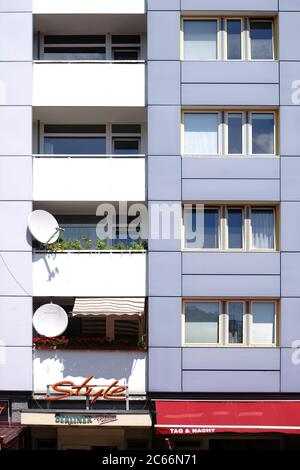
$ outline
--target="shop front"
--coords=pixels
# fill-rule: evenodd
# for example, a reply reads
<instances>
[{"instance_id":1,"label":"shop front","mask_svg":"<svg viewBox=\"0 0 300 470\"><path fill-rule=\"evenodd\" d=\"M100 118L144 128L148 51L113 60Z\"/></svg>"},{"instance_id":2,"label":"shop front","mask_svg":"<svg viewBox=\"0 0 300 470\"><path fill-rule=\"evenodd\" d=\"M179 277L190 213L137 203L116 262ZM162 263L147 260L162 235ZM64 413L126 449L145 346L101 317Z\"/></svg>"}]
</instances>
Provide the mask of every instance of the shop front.
<instances>
[{"instance_id":1,"label":"shop front","mask_svg":"<svg viewBox=\"0 0 300 470\"><path fill-rule=\"evenodd\" d=\"M154 445L175 450L274 450L299 448L300 440L300 401L171 401L155 400L155 440Z\"/></svg>"}]
</instances>

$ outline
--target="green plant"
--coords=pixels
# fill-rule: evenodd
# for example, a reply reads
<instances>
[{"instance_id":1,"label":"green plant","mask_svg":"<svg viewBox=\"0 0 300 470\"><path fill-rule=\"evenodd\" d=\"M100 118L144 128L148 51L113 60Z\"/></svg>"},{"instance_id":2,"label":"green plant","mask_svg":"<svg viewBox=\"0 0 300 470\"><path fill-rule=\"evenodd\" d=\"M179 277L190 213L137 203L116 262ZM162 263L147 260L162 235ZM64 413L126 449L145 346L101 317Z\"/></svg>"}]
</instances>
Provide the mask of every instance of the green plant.
<instances>
[{"instance_id":1,"label":"green plant","mask_svg":"<svg viewBox=\"0 0 300 470\"><path fill-rule=\"evenodd\" d=\"M96 246L98 250L106 250L107 248L107 246L105 240L98 239L97 242Z\"/></svg>"}]
</instances>

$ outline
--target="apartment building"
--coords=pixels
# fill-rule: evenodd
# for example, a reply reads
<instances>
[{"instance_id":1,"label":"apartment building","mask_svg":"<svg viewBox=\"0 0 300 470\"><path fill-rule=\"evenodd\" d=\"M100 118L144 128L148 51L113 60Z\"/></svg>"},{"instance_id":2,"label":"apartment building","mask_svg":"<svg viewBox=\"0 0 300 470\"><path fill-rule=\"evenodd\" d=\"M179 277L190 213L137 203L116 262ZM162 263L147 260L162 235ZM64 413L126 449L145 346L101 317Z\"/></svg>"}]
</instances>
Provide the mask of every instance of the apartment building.
<instances>
[{"instance_id":1,"label":"apartment building","mask_svg":"<svg viewBox=\"0 0 300 470\"><path fill-rule=\"evenodd\" d=\"M296 0L0 0L0 210L3 226L0 236L0 447L42 449L141 449L150 448L193 449L293 448L300 446L300 375L298 350L300 338L299 240L300 174L299 104L300 70L299 34L300 6ZM36 312L55 305L67 312L68 326L61 335L45 337L32 324ZM39 243L27 222L37 210L55 217L62 234L55 243ZM99 237L99 220L107 219L115 229L106 237ZM131 236L127 228L142 213L138 239Z\"/></svg>"}]
</instances>

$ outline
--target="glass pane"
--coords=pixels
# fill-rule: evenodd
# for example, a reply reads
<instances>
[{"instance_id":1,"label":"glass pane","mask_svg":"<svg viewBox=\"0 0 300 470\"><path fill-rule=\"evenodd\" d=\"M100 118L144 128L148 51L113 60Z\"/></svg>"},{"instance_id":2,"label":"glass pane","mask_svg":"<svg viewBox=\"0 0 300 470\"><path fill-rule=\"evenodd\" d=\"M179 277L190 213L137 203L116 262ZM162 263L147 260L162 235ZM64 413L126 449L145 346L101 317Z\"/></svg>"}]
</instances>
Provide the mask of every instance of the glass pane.
<instances>
[{"instance_id":1,"label":"glass pane","mask_svg":"<svg viewBox=\"0 0 300 470\"><path fill-rule=\"evenodd\" d=\"M205 209L204 214L204 248L219 248L219 209Z\"/></svg>"},{"instance_id":2,"label":"glass pane","mask_svg":"<svg viewBox=\"0 0 300 470\"><path fill-rule=\"evenodd\" d=\"M271 21L265 21L251 20L250 23L251 54L251 59L273 59L273 25Z\"/></svg>"},{"instance_id":3,"label":"glass pane","mask_svg":"<svg viewBox=\"0 0 300 470\"><path fill-rule=\"evenodd\" d=\"M241 59L241 21L239 20L228 20L227 23L227 58L233 60L237 59Z\"/></svg>"},{"instance_id":4,"label":"glass pane","mask_svg":"<svg viewBox=\"0 0 300 470\"><path fill-rule=\"evenodd\" d=\"M44 47L44 59L47 60L105 60L106 57L105 48L98 48L76 47Z\"/></svg>"},{"instance_id":5,"label":"glass pane","mask_svg":"<svg viewBox=\"0 0 300 470\"><path fill-rule=\"evenodd\" d=\"M66 155L89 155L106 154L106 139L99 137L44 137L44 153L53 155L57 154Z\"/></svg>"},{"instance_id":6,"label":"glass pane","mask_svg":"<svg viewBox=\"0 0 300 470\"><path fill-rule=\"evenodd\" d=\"M184 20L184 60L206 60L217 59L217 20Z\"/></svg>"},{"instance_id":7,"label":"glass pane","mask_svg":"<svg viewBox=\"0 0 300 470\"><path fill-rule=\"evenodd\" d=\"M252 113L252 154L274 154L274 113Z\"/></svg>"},{"instance_id":8,"label":"glass pane","mask_svg":"<svg viewBox=\"0 0 300 470\"><path fill-rule=\"evenodd\" d=\"M189 302L185 304L185 343L204 343L206 344L219 342L219 302Z\"/></svg>"},{"instance_id":9,"label":"glass pane","mask_svg":"<svg viewBox=\"0 0 300 470\"><path fill-rule=\"evenodd\" d=\"M118 60L123 61L129 60L127 61L132 60L134 61L139 59L139 49L127 50L117 49L119 50L113 50L113 60Z\"/></svg>"},{"instance_id":10,"label":"glass pane","mask_svg":"<svg viewBox=\"0 0 300 470\"><path fill-rule=\"evenodd\" d=\"M137 140L114 140L114 154L119 155L132 155L139 154L139 141Z\"/></svg>"},{"instance_id":11,"label":"glass pane","mask_svg":"<svg viewBox=\"0 0 300 470\"><path fill-rule=\"evenodd\" d=\"M229 322L228 329L229 327L228 334L228 342L231 344L243 344L243 309L244 307L242 302L228 302L228 312Z\"/></svg>"},{"instance_id":12,"label":"glass pane","mask_svg":"<svg viewBox=\"0 0 300 470\"><path fill-rule=\"evenodd\" d=\"M252 217L251 215L252 223L252 244L253 248L258 249L275 249L275 218L273 210L264 210L252 209Z\"/></svg>"},{"instance_id":13,"label":"glass pane","mask_svg":"<svg viewBox=\"0 0 300 470\"><path fill-rule=\"evenodd\" d=\"M219 118L217 113L184 113L184 153L187 154L212 155L218 154L218 124Z\"/></svg>"},{"instance_id":14,"label":"glass pane","mask_svg":"<svg viewBox=\"0 0 300 470\"><path fill-rule=\"evenodd\" d=\"M194 208L191 210L186 208L184 211L185 248L193 248L208 249L210 248L215 249L219 248L219 209L207 209L197 210Z\"/></svg>"},{"instance_id":15,"label":"glass pane","mask_svg":"<svg viewBox=\"0 0 300 470\"><path fill-rule=\"evenodd\" d=\"M243 209L229 209L228 212L228 248L235 249L239 249L243 248Z\"/></svg>"},{"instance_id":16,"label":"glass pane","mask_svg":"<svg viewBox=\"0 0 300 470\"><path fill-rule=\"evenodd\" d=\"M63 225L62 223L61 227L64 228L64 232L62 234L63 239L66 241L70 241L79 240L84 248L84 247L92 249L92 248L96 249L97 240L98 240L96 232L96 226L89 226Z\"/></svg>"},{"instance_id":17,"label":"glass pane","mask_svg":"<svg viewBox=\"0 0 300 470\"><path fill-rule=\"evenodd\" d=\"M139 335L139 324L138 320L125 320L121 319L123 320L115 320L114 323L114 332L115 340L118 341L131 344L136 344L138 343Z\"/></svg>"},{"instance_id":18,"label":"glass pane","mask_svg":"<svg viewBox=\"0 0 300 470\"><path fill-rule=\"evenodd\" d=\"M275 341L275 302L252 302L252 344L273 344Z\"/></svg>"},{"instance_id":19,"label":"glass pane","mask_svg":"<svg viewBox=\"0 0 300 470\"><path fill-rule=\"evenodd\" d=\"M228 154L243 154L243 117L242 113L229 113L228 116Z\"/></svg>"}]
</instances>

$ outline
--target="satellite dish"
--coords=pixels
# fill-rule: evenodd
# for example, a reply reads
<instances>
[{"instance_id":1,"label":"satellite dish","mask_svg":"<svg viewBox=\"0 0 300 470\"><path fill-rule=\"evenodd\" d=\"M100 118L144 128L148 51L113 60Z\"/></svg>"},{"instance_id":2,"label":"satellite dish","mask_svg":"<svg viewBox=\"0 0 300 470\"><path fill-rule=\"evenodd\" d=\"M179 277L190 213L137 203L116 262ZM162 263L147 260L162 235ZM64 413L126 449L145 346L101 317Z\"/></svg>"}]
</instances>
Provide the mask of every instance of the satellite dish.
<instances>
[{"instance_id":1,"label":"satellite dish","mask_svg":"<svg viewBox=\"0 0 300 470\"><path fill-rule=\"evenodd\" d=\"M33 325L36 331L40 334L47 337L53 337L60 336L66 329L68 325L68 318L67 314L63 308L58 305L54 304L47 304L38 308L35 312L33 318Z\"/></svg>"},{"instance_id":2,"label":"satellite dish","mask_svg":"<svg viewBox=\"0 0 300 470\"><path fill-rule=\"evenodd\" d=\"M58 223L53 215L43 210L35 210L29 215L28 222L28 227L33 237L38 241L43 244L51 244L57 241L59 237L61 230Z\"/></svg>"}]
</instances>

